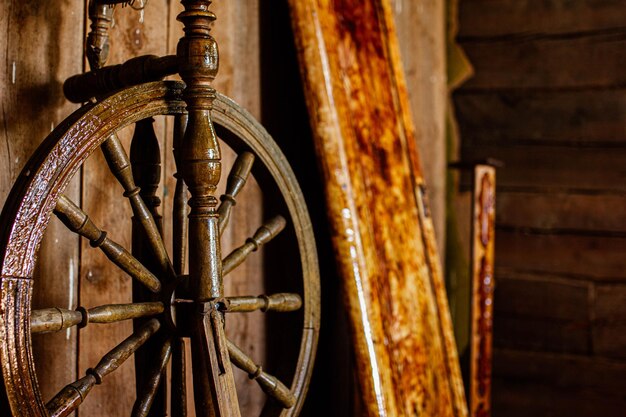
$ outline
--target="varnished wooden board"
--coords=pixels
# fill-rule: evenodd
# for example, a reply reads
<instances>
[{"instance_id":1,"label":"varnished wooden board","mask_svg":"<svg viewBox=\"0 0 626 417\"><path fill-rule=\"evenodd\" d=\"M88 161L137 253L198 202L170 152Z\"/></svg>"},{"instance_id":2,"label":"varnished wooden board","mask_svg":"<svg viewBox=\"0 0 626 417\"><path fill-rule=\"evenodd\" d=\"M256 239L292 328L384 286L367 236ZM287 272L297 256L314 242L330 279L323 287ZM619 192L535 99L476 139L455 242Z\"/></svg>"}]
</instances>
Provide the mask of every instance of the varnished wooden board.
<instances>
[{"instance_id":1,"label":"varnished wooden board","mask_svg":"<svg viewBox=\"0 0 626 417\"><path fill-rule=\"evenodd\" d=\"M466 416L467 412L445 293L419 160L389 3L381 0L356 1L290 0L291 12L309 113L325 184L327 204L336 256L343 282L346 303L351 321L357 368L365 416Z\"/></svg>"}]
</instances>

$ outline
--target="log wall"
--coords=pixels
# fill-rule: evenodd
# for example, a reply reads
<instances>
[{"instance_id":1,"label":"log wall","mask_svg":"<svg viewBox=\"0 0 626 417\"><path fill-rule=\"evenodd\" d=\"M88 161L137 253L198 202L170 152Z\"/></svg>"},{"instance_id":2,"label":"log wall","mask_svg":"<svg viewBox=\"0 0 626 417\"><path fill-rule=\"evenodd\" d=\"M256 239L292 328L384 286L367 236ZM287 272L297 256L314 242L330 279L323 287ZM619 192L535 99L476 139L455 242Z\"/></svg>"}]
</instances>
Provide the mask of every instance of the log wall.
<instances>
[{"instance_id":1,"label":"log wall","mask_svg":"<svg viewBox=\"0 0 626 417\"><path fill-rule=\"evenodd\" d=\"M462 157L466 160L489 157L500 159L506 166L498 171L496 265L494 387L494 416L575 416L622 415L626 401L618 388L626 376L625 308L626 294L626 91L625 54L626 10L619 0L465 0L461 2L459 40L475 67L475 75L453 96L462 139Z\"/></svg>"}]
</instances>

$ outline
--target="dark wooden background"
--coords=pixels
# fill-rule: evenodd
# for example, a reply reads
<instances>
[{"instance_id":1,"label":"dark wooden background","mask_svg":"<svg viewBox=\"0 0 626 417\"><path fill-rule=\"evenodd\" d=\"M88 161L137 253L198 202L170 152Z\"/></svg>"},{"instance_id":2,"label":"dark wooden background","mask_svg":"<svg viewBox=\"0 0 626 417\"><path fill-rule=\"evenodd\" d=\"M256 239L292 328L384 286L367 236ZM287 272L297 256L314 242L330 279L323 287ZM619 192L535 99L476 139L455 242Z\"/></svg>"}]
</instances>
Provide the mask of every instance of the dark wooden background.
<instances>
[{"instance_id":1,"label":"dark wooden background","mask_svg":"<svg viewBox=\"0 0 626 417\"><path fill-rule=\"evenodd\" d=\"M622 0L462 0L460 10L460 42L468 54L476 73L453 97L462 137L462 157L467 160L488 157L498 158L507 165L498 171L496 262L494 389L494 417L541 416L626 416L626 397L623 389L626 378L626 7Z\"/></svg>"}]
</instances>

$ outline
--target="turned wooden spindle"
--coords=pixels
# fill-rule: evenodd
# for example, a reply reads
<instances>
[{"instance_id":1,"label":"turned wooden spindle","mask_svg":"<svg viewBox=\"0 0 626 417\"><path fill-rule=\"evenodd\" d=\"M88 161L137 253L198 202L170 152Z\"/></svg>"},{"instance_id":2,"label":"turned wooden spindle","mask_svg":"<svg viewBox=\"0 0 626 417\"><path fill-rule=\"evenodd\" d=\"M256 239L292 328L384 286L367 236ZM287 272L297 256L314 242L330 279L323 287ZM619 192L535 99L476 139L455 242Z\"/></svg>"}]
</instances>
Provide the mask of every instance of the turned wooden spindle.
<instances>
[{"instance_id":1,"label":"turned wooden spindle","mask_svg":"<svg viewBox=\"0 0 626 417\"><path fill-rule=\"evenodd\" d=\"M95 367L87 370L87 375L62 389L55 397L45 405L50 417L64 417L70 415L84 400L87 395L94 386L102 383L104 377L114 371L123 363L159 329L161 325L157 319L152 319L143 325L141 329L130 336L105 355Z\"/></svg>"},{"instance_id":2,"label":"turned wooden spindle","mask_svg":"<svg viewBox=\"0 0 626 417\"><path fill-rule=\"evenodd\" d=\"M254 155L249 152L244 152L238 156L228 176L225 193L220 197L221 203L218 210L219 216L219 230L221 235L228 224L231 215L232 207L236 205L236 197L243 188L246 182L252 168L255 159Z\"/></svg>"},{"instance_id":3,"label":"turned wooden spindle","mask_svg":"<svg viewBox=\"0 0 626 417\"><path fill-rule=\"evenodd\" d=\"M152 368L143 382L144 385L138 390L139 394L135 402L131 413L131 417L147 417L157 396L160 387L164 387L165 383L164 379L166 366L171 356L171 340L168 339L163 342L161 347L156 356L151 358ZM165 414L164 407L160 412Z\"/></svg>"},{"instance_id":4,"label":"turned wooden spindle","mask_svg":"<svg viewBox=\"0 0 626 417\"><path fill-rule=\"evenodd\" d=\"M269 311L282 312L288 312L295 311L301 308L302 304L302 299L298 294L290 293L279 293L270 295L261 295L256 297L252 296L226 297L226 312L251 312L259 310L263 312Z\"/></svg>"},{"instance_id":5,"label":"turned wooden spindle","mask_svg":"<svg viewBox=\"0 0 626 417\"><path fill-rule=\"evenodd\" d=\"M132 174L135 184L140 190L138 199L144 203L154 222L159 235L159 252L163 247L163 251L156 262L150 244L150 239L146 239L146 231L141 219L133 215L132 222L132 254L154 273L158 273L164 267L171 271L169 275L174 276L174 271L170 269L169 259L161 256L167 256L162 240L162 218L158 210L162 200L156 195L160 183L161 171L161 159L159 143L153 125L154 119L149 118L138 121L135 125L135 129L130 148L130 162ZM146 392L145 389L153 383L147 375L152 369L155 357L159 357L162 347L162 340L150 340L135 356L135 370L137 398L142 400L141 404L135 403L138 408L133 411L134 415L142 415L150 409L150 416L163 416L166 412L166 404L167 388L166 384L154 386L155 391ZM132 290L132 298L134 303L154 300L154 295L149 293L142 287L134 283ZM135 320L133 324L135 331L142 324L142 320Z\"/></svg>"},{"instance_id":6,"label":"turned wooden spindle","mask_svg":"<svg viewBox=\"0 0 626 417\"><path fill-rule=\"evenodd\" d=\"M258 229L254 234L254 235L246 240L245 244L234 250L223 260L222 269L222 275L225 276L242 263L243 263L249 254L257 250L263 245L267 243L279 234L283 230L286 225L286 220L281 216L276 216Z\"/></svg>"},{"instance_id":7,"label":"turned wooden spindle","mask_svg":"<svg viewBox=\"0 0 626 417\"><path fill-rule=\"evenodd\" d=\"M237 346L229 340L227 342L229 355L233 364L247 373L250 379L254 379L265 393L279 402L285 408L292 408L296 401L294 396L289 389L279 380L275 377L263 371L261 366L257 364Z\"/></svg>"},{"instance_id":8,"label":"turned wooden spindle","mask_svg":"<svg viewBox=\"0 0 626 417\"><path fill-rule=\"evenodd\" d=\"M154 118L147 118L136 123L133 137L131 141L130 152L130 158L132 166L132 173L135 180L135 184L141 189L140 194L157 225L157 227L161 232L162 224L162 218L157 209L161 204L161 199L156 195L161 179L161 155L159 142L154 129Z\"/></svg>"},{"instance_id":9,"label":"turned wooden spindle","mask_svg":"<svg viewBox=\"0 0 626 417\"><path fill-rule=\"evenodd\" d=\"M70 310L58 308L50 308L33 310L31 314L31 333L38 333L57 332L78 325L85 326L89 323L111 323L131 319L154 316L163 312L164 308L163 303L159 302L150 302L148 303L118 304L105 305L96 307L89 309L79 308L75 310Z\"/></svg>"},{"instance_id":10,"label":"turned wooden spindle","mask_svg":"<svg viewBox=\"0 0 626 417\"><path fill-rule=\"evenodd\" d=\"M172 374L171 381L171 413L172 417L187 417L187 397L186 374L186 354L185 339L181 338L176 338L173 343L172 348L172 361L171 370Z\"/></svg>"},{"instance_id":11,"label":"turned wooden spindle","mask_svg":"<svg viewBox=\"0 0 626 417\"><path fill-rule=\"evenodd\" d=\"M102 3L96 0L89 0L89 18L91 22L90 31L87 37L86 48L85 52L91 71L96 70L104 66L108 58L109 52L109 30L111 26L113 18L113 6Z\"/></svg>"},{"instance_id":12,"label":"turned wooden spindle","mask_svg":"<svg viewBox=\"0 0 626 417\"><path fill-rule=\"evenodd\" d=\"M217 204L215 193L221 174L221 154L210 114L216 94L211 84L217 73L219 60L217 43L210 33L210 27L216 16L208 9L212 2L208 0L181 0L185 10L177 16L184 25L184 37L180 39L177 48L179 74L186 85L183 96L188 114L188 119L180 154L180 172L191 194L188 237L189 267L189 286L199 312L193 316L192 348L192 361L194 365L194 398L197 417L239 417L240 413L231 367L220 341L225 338L223 326L215 325L215 314L222 316L223 312L206 311L207 302L221 297L223 292Z\"/></svg>"},{"instance_id":13,"label":"turned wooden spindle","mask_svg":"<svg viewBox=\"0 0 626 417\"><path fill-rule=\"evenodd\" d=\"M161 285L160 281L124 248L107 237L106 233L98 228L91 220L86 213L65 196L61 196L58 201L54 211L58 218L72 231L88 239L92 247L99 247L111 261L135 279L142 283L152 292L157 292L161 290Z\"/></svg>"},{"instance_id":14,"label":"turned wooden spindle","mask_svg":"<svg viewBox=\"0 0 626 417\"><path fill-rule=\"evenodd\" d=\"M146 238L152 249L161 272L172 276L174 275L173 268L161 237L159 229L146 204L139 194L141 190L136 184L134 179L130 161L119 139L116 135L112 135L102 144L101 148L108 164L112 172L124 189L124 196L128 198L132 208L135 220L140 223L144 230Z\"/></svg>"}]
</instances>

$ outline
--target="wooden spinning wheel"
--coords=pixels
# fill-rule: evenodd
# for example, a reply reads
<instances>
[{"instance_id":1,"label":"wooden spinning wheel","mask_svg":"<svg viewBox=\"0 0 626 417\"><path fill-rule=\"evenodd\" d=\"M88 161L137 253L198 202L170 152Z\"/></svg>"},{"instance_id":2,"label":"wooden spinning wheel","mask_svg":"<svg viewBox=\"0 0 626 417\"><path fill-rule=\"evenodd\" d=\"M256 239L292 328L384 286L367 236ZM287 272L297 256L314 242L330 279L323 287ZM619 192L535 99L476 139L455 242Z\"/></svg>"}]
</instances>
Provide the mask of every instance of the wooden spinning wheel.
<instances>
[{"instance_id":1,"label":"wooden spinning wheel","mask_svg":"<svg viewBox=\"0 0 626 417\"><path fill-rule=\"evenodd\" d=\"M91 391L141 348L142 355L135 358L138 395L130 416L157 415L149 412L154 402L166 397L164 377L171 361L171 416L186 416L185 355L181 340L190 338L193 366L193 388L196 416L240 416L231 363L246 372L271 399L261 415L297 416L302 406L313 366L319 326L319 277L314 237L304 199L288 163L267 132L244 110L209 86L217 71L217 47L207 28L214 16L208 10L209 0L182 1L186 9L178 18L185 23L186 36L180 40L178 56L161 58L169 72L173 62L185 83L170 81L141 82L151 78L139 73L132 85L113 94L87 94L100 97L75 112L53 131L30 160L15 185L0 218L1 281L0 348L3 378L13 416L66 416L75 411ZM133 302L67 310L57 307L32 310L33 272L42 235L54 214L71 230L85 238L133 279ZM91 323L109 323L133 319L134 332L88 369L85 375L69 384L51 399L41 399L31 350L31 333L58 331ZM258 310L285 313L300 310L303 319L299 353L290 384L269 374L226 336L226 316ZM62 194L69 182L89 156L100 147L133 210L133 250L127 250L105 233L77 204ZM224 294L223 280L254 251L277 236L285 227L295 236L301 275L301 293L280 293L257 296ZM222 258L219 238L228 225L236 198L252 171L262 186L273 188L282 198L286 212L268 220L238 248ZM174 156L178 172L172 213L173 231L173 253L171 261L163 242L158 198L154 196L160 180L159 145L152 127L152 117L162 115L175 117ZM226 191L218 201L215 192L222 167L217 135L239 155L227 177ZM116 135L119 130L136 122L130 158ZM90 57L93 66L99 70L101 59ZM95 34L90 45L103 46ZM187 256L190 272L184 273ZM100 4L104 13L111 6ZM110 90L121 87L113 82ZM101 74L111 74L103 67ZM162 407L161 416L169 413Z\"/></svg>"}]
</instances>

